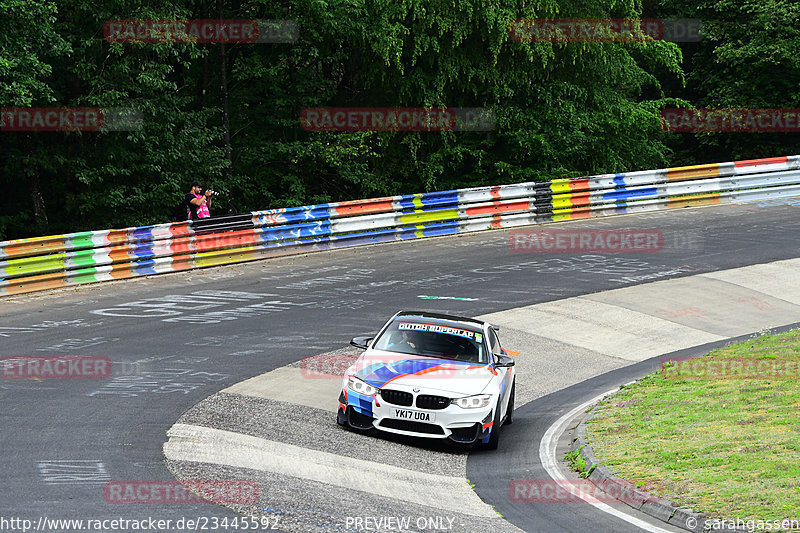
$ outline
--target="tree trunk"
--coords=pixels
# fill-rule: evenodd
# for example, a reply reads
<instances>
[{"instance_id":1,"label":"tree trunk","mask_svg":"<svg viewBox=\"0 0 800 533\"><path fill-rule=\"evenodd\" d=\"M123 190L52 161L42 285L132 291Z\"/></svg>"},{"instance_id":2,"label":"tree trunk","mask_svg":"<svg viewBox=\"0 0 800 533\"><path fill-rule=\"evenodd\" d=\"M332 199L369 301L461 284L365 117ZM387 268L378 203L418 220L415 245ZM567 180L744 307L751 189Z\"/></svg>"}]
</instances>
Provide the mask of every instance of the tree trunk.
<instances>
[{"instance_id":1,"label":"tree trunk","mask_svg":"<svg viewBox=\"0 0 800 533\"><path fill-rule=\"evenodd\" d=\"M41 192L40 182L38 172L34 170L29 177L30 191L30 195L33 205L35 225L39 234L47 234L49 224L46 212L46 209L43 196Z\"/></svg>"},{"instance_id":2,"label":"tree trunk","mask_svg":"<svg viewBox=\"0 0 800 533\"><path fill-rule=\"evenodd\" d=\"M38 169L33 165L27 166L27 170L28 188L34 215L35 232L41 236L47 233L49 225L44 198L42 193ZM31 162L35 160L34 153L34 144L30 133L23 134L22 143L23 161Z\"/></svg>"},{"instance_id":3,"label":"tree trunk","mask_svg":"<svg viewBox=\"0 0 800 533\"><path fill-rule=\"evenodd\" d=\"M208 77L208 54L205 54L202 61L202 70L200 83L201 95L200 93L201 101L201 109L205 110L207 106L207 99ZM210 49L206 45L206 50Z\"/></svg>"}]
</instances>

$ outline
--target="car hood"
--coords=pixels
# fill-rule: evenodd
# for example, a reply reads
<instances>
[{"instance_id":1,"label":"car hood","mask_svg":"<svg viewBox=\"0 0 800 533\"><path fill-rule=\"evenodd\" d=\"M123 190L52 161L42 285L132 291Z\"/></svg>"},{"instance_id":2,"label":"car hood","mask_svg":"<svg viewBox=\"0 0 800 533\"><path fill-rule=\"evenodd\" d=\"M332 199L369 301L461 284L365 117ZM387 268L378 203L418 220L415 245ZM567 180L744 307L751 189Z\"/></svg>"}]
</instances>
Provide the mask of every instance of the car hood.
<instances>
[{"instance_id":1,"label":"car hood","mask_svg":"<svg viewBox=\"0 0 800 533\"><path fill-rule=\"evenodd\" d=\"M348 371L349 374L379 388L396 386L417 387L423 391L430 389L462 395L480 394L497 372L489 365L463 362L427 356L420 356L375 350L369 350L363 354Z\"/></svg>"}]
</instances>

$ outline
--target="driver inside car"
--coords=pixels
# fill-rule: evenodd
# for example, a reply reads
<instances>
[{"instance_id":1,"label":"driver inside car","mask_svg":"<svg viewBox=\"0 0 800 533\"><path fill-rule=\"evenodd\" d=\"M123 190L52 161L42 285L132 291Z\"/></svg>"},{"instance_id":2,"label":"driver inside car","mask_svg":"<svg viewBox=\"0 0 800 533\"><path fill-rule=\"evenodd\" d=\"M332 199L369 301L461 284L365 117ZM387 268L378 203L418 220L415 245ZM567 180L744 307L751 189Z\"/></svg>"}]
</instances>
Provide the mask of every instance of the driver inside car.
<instances>
[{"instance_id":1,"label":"driver inside car","mask_svg":"<svg viewBox=\"0 0 800 533\"><path fill-rule=\"evenodd\" d=\"M392 340L386 347L391 351L414 354L418 352L417 345L413 342L411 334L406 331L401 331L392 333Z\"/></svg>"}]
</instances>

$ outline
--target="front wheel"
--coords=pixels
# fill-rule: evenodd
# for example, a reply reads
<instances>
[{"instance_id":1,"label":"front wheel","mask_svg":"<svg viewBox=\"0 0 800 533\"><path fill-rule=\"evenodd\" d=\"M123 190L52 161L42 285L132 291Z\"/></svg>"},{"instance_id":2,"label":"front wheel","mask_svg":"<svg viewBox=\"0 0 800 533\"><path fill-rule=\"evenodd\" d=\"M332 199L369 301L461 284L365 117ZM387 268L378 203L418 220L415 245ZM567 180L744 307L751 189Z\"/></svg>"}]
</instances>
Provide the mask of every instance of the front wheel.
<instances>
[{"instance_id":1,"label":"front wheel","mask_svg":"<svg viewBox=\"0 0 800 533\"><path fill-rule=\"evenodd\" d=\"M500 411L501 402L502 398L498 398L498 401L495 410L494 418L488 442L482 444L481 448L488 450L496 450L499 443L499 432L501 424Z\"/></svg>"}]
</instances>

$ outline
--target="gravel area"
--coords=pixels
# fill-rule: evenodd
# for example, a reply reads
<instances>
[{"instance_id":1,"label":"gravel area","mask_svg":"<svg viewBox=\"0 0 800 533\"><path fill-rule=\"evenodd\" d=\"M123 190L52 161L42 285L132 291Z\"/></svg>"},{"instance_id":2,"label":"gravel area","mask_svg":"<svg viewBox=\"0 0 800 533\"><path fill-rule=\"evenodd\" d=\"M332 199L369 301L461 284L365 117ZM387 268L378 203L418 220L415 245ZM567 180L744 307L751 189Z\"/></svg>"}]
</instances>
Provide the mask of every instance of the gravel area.
<instances>
[{"instance_id":1,"label":"gravel area","mask_svg":"<svg viewBox=\"0 0 800 533\"><path fill-rule=\"evenodd\" d=\"M260 486L258 503L228 507L244 516L273 517L270 523L276 523L280 531L296 533L320 533L333 531L410 532L447 531L453 533L518 533L522 531L502 519L483 518L455 513L448 513L436 508L409 504L403 501L377 497L356 488L347 490L311 481L252 470L238 469L223 466L200 463L167 461L167 466L178 479L251 480ZM376 521L393 517L391 527L380 527ZM409 527L398 527L395 517L407 521Z\"/></svg>"},{"instance_id":2,"label":"gravel area","mask_svg":"<svg viewBox=\"0 0 800 533\"><path fill-rule=\"evenodd\" d=\"M176 423L196 425L225 430L354 458L363 459L432 474L463 477L466 470L467 449L445 441L433 441L396 436L368 435L343 429L335 423L335 414L309 407L266 399L227 393L218 393L202 401L182 416Z\"/></svg>"}]
</instances>

